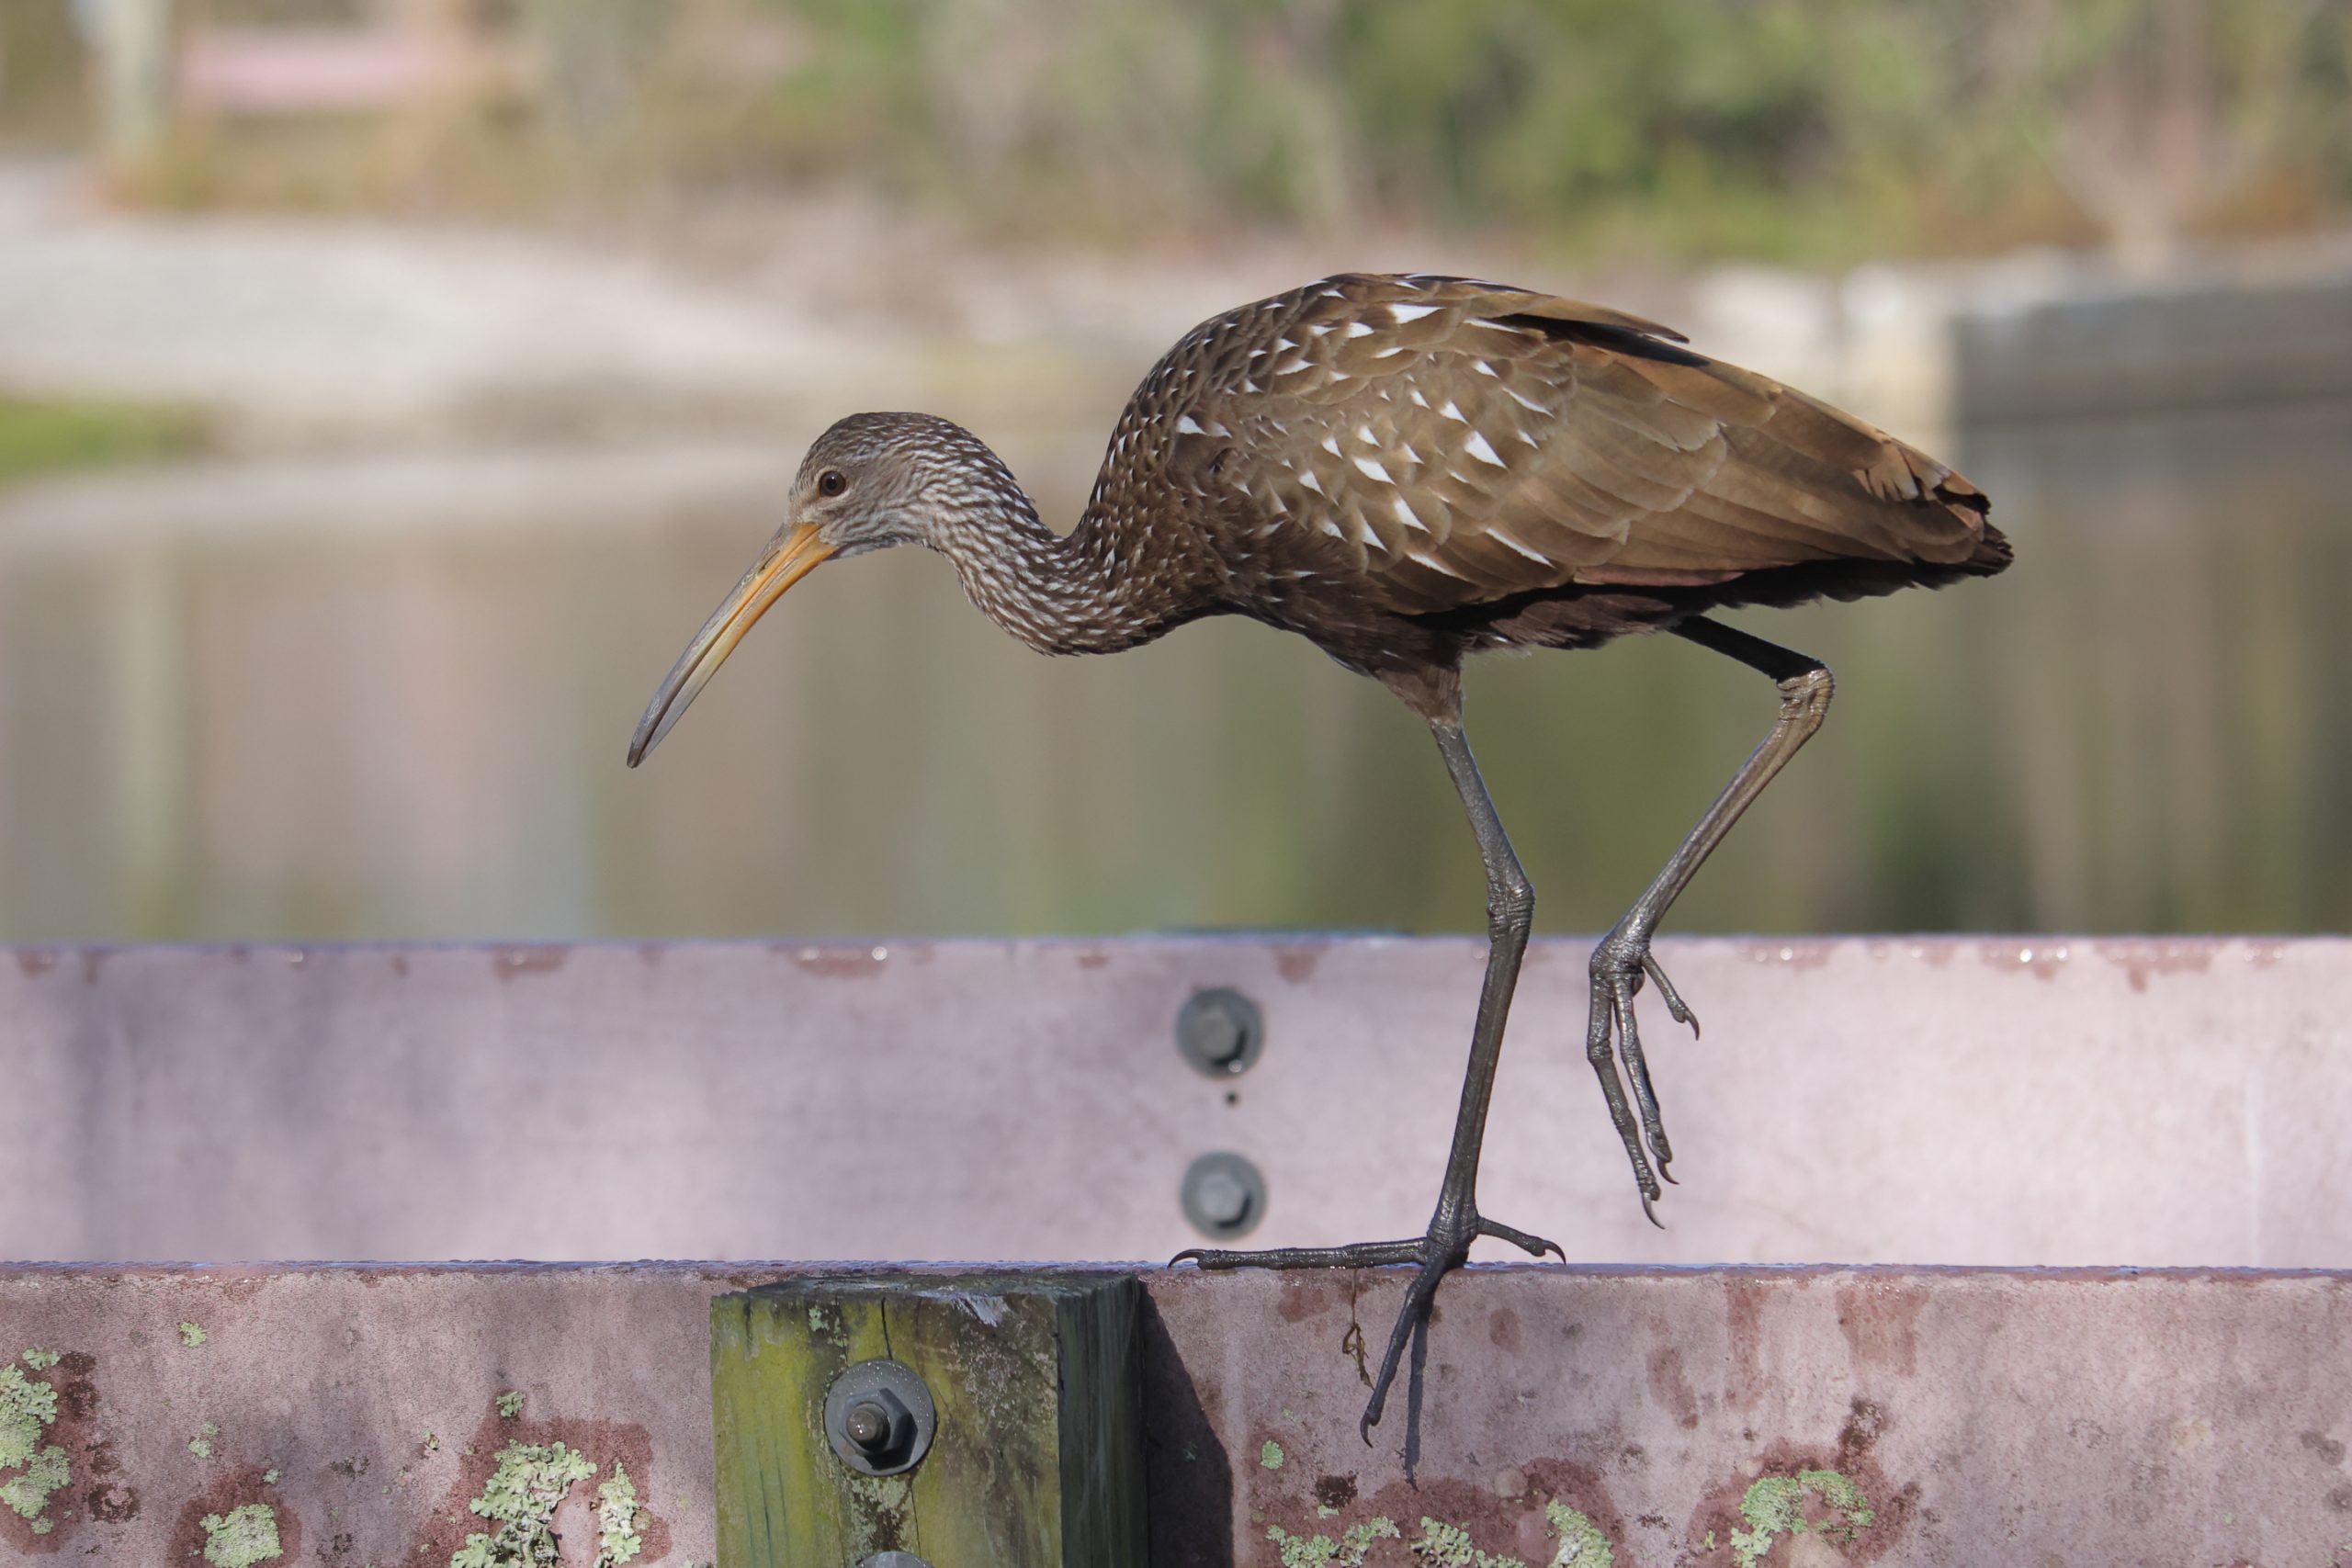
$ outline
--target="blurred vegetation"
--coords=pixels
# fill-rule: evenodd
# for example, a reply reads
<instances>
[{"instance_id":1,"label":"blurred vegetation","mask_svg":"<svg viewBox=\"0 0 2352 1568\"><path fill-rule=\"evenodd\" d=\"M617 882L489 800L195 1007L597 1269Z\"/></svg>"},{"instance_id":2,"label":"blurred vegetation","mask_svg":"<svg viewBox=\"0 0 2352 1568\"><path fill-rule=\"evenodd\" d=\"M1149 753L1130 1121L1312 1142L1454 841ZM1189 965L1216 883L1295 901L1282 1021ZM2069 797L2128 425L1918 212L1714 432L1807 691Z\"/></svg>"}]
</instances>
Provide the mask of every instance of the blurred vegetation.
<instances>
[{"instance_id":1,"label":"blurred vegetation","mask_svg":"<svg viewBox=\"0 0 2352 1568\"><path fill-rule=\"evenodd\" d=\"M20 399L0 396L0 489L45 473L157 459L187 454L203 445L202 421L191 411L143 403Z\"/></svg>"},{"instance_id":2,"label":"blurred vegetation","mask_svg":"<svg viewBox=\"0 0 2352 1568\"><path fill-rule=\"evenodd\" d=\"M1762 0L1735 5L1619 5L1601 0L1125 0L1073 7L1047 0L182 0L184 27L345 22L373 13L418 18L492 47L505 63L469 90L390 118L185 123L147 185L168 201L510 208L655 191L841 185L954 213L985 230L1089 240L1212 233L1237 224L1506 226L1561 253L1702 257L1734 254L1805 263L2098 241L2158 252L2185 236L2300 228L2352 199L2352 5L2341 0ZM56 81L74 79L66 0L13 0L0 11L0 48L13 61L0 117L56 122Z\"/></svg>"}]
</instances>

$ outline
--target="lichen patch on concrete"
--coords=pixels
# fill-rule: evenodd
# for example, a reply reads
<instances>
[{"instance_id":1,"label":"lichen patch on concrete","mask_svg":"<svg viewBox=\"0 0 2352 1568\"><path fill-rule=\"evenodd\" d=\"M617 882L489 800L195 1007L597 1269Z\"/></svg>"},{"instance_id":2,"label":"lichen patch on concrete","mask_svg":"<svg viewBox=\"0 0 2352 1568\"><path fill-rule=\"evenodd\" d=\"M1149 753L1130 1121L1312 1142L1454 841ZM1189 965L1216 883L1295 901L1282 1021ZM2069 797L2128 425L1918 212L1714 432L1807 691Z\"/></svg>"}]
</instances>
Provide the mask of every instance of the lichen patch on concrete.
<instances>
[{"instance_id":1,"label":"lichen patch on concrete","mask_svg":"<svg viewBox=\"0 0 2352 1568\"><path fill-rule=\"evenodd\" d=\"M251 1568L263 1562L281 1558L282 1549L275 1509L266 1503L240 1505L224 1514L206 1515L200 1522L207 1538L201 1555L216 1568Z\"/></svg>"},{"instance_id":2,"label":"lichen patch on concrete","mask_svg":"<svg viewBox=\"0 0 2352 1568\"><path fill-rule=\"evenodd\" d=\"M1410 1551L1424 1568L1528 1568L1521 1560L1506 1556L1491 1555L1477 1548L1466 1528L1425 1517L1421 1521L1423 1539L1411 1544Z\"/></svg>"},{"instance_id":3,"label":"lichen patch on concrete","mask_svg":"<svg viewBox=\"0 0 2352 1568\"><path fill-rule=\"evenodd\" d=\"M513 1419L519 1416L524 1407L526 1396L520 1391L510 1390L500 1393L495 1399L499 1416L503 1418Z\"/></svg>"},{"instance_id":4,"label":"lichen patch on concrete","mask_svg":"<svg viewBox=\"0 0 2352 1568\"><path fill-rule=\"evenodd\" d=\"M621 1461L615 1461L612 1477L597 1486L597 1515L600 1533L596 1568L617 1568L638 1557L644 1545L639 1531L642 1512L639 1506L637 1491Z\"/></svg>"},{"instance_id":5,"label":"lichen patch on concrete","mask_svg":"<svg viewBox=\"0 0 2352 1568\"><path fill-rule=\"evenodd\" d=\"M52 1350L48 1351L27 1349L21 1355L26 1364L36 1371L47 1371L56 1366L62 1358L62 1353Z\"/></svg>"},{"instance_id":6,"label":"lichen patch on concrete","mask_svg":"<svg viewBox=\"0 0 2352 1568\"><path fill-rule=\"evenodd\" d=\"M1848 1546L1875 1521L1875 1513L1858 1486L1838 1471L1824 1469L1804 1469L1792 1475L1762 1475L1747 1488L1739 1508L1747 1529L1732 1530L1729 1542L1739 1568L1753 1568L1768 1555L1778 1538L1815 1531L1839 1547ZM1807 1520L1804 1501L1809 1493L1827 1506L1828 1517Z\"/></svg>"},{"instance_id":7,"label":"lichen patch on concrete","mask_svg":"<svg viewBox=\"0 0 2352 1568\"><path fill-rule=\"evenodd\" d=\"M206 1331L196 1322L183 1321L176 1325L181 1343L186 1348L198 1348L205 1344L209 1337Z\"/></svg>"},{"instance_id":8,"label":"lichen patch on concrete","mask_svg":"<svg viewBox=\"0 0 2352 1568\"><path fill-rule=\"evenodd\" d=\"M1556 1500L1546 1504L1546 1519L1560 1540L1560 1546L1549 1568L1613 1568L1614 1549L1605 1534L1586 1515Z\"/></svg>"},{"instance_id":9,"label":"lichen patch on concrete","mask_svg":"<svg viewBox=\"0 0 2352 1568\"><path fill-rule=\"evenodd\" d=\"M1283 1450L1278 1442L1268 1438L1262 1445L1260 1454L1260 1462L1262 1468L1271 1471L1276 1471L1282 1468L1285 1458Z\"/></svg>"},{"instance_id":10,"label":"lichen patch on concrete","mask_svg":"<svg viewBox=\"0 0 2352 1568\"><path fill-rule=\"evenodd\" d=\"M48 1428L57 1418L57 1392L47 1381L29 1379L13 1363L0 1366L0 1504L28 1522L33 1534L47 1535L55 1528L46 1513L50 1496L71 1483L71 1463L63 1447L42 1441Z\"/></svg>"},{"instance_id":11,"label":"lichen patch on concrete","mask_svg":"<svg viewBox=\"0 0 2352 1568\"><path fill-rule=\"evenodd\" d=\"M1266 1538L1277 1548L1283 1568L1363 1568L1368 1552L1376 1540L1403 1539L1395 1522L1384 1516L1346 1528L1337 1540L1318 1534L1302 1537L1293 1535L1277 1526L1268 1526Z\"/></svg>"},{"instance_id":12,"label":"lichen patch on concrete","mask_svg":"<svg viewBox=\"0 0 2352 1568\"><path fill-rule=\"evenodd\" d=\"M469 1534L450 1560L450 1568L531 1568L559 1560L560 1547L552 1528L553 1514L572 1484L594 1476L595 1466L577 1450L559 1440L543 1446L510 1441L498 1455L496 1468L469 1508L472 1513L495 1524L492 1532Z\"/></svg>"}]
</instances>

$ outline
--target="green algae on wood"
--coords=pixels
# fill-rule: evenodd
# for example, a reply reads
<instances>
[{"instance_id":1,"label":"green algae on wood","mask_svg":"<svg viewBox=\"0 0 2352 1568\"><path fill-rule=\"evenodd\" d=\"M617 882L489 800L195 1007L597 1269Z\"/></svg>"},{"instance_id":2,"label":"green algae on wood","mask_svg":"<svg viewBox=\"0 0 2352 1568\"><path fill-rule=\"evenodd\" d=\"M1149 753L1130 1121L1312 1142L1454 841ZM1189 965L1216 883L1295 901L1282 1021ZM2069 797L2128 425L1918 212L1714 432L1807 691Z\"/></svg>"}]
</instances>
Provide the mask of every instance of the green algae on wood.
<instances>
[{"instance_id":1,"label":"green algae on wood","mask_svg":"<svg viewBox=\"0 0 2352 1568\"><path fill-rule=\"evenodd\" d=\"M1843 1474L1832 1470L1806 1469L1792 1476L1762 1476L1749 1486L1739 1507L1748 1528L1731 1531L1730 1541L1738 1568L1755 1568L1781 1536L1817 1532L1840 1547L1847 1546L1875 1521L1874 1512L1858 1487ZM1833 1517L1808 1521L1804 1511L1806 1494L1816 1495L1835 1514Z\"/></svg>"},{"instance_id":2,"label":"green algae on wood","mask_svg":"<svg viewBox=\"0 0 2352 1568\"><path fill-rule=\"evenodd\" d=\"M218 1568L253 1568L257 1563L282 1557L282 1549L274 1507L257 1503L235 1506L224 1515L207 1515L199 1521L208 1537L201 1552L205 1561Z\"/></svg>"},{"instance_id":3,"label":"green algae on wood","mask_svg":"<svg viewBox=\"0 0 2352 1568\"><path fill-rule=\"evenodd\" d=\"M1140 1289L1127 1274L864 1274L790 1280L712 1302L711 1346L720 1560L730 1568L799 1568L803 1563L854 1563L883 1551L911 1551L927 1562L1023 1568L1142 1568L1145 1559L1139 1379ZM836 1377L852 1363L887 1356L920 1374L937 1409L937 1438L920 1465L903 1475L870 1478L842 1465L824 1434L823 1402Z\"/></svg>"}]
</instances>

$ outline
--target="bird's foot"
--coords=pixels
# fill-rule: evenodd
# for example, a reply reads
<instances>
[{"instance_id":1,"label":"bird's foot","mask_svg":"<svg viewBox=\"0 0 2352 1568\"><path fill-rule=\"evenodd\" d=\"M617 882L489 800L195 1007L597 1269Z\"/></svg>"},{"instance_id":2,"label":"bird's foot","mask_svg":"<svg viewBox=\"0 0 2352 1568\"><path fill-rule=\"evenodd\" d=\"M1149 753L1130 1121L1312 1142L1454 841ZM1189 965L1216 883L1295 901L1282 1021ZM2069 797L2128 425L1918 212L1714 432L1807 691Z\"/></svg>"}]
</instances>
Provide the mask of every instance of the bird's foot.
<instances>
[{"instance_id":1,"label":"bird's foot","mask_svg":"<svg viewBox=\"0 0 2352 1568\"><path fill-rule=\"evenodd\" d=\"M1699 1033L1699 1021L1652 954L1646 935L1634 936L1621 926L1597 945L1590 961L1591 996L1587 1054L1600 1080L1613 1122L1629 1157L1646 1216L1658 1224L1654 1206L1661 1192L1659 1179L1673 1181L1668 1168L1672 1156L1638 1032L1634 1000L1646 978L1655 982L1672 1017Z\"/></svg>"},{"instance_id":2,"label":"bird's foot","mask_svg":"<svg viewBox=\"0 0 2352 1568\"><path fill-rule=\"evenodd\" d=\"M1565 1260L1565 1252L1556 1243L1481 1217L1471 1204L1442 1205L1422 1238L1307 1248L1284 1248L1252 1251L1192 1248L1177 1255L1170 1264L1192 1261L1204 1269L1344 1268L1356 1269L1413 1264L1418 1268L1395 1324L1359 1427L1368 1444L1372 1428L1379 1423L1399 1363L1415 1330L1427 1324L1441 1279L1466 1260L1472 1240L1483 1235L1507 1242L1540 1258L1548 1253Z\"/></svg>"}]
</instances>

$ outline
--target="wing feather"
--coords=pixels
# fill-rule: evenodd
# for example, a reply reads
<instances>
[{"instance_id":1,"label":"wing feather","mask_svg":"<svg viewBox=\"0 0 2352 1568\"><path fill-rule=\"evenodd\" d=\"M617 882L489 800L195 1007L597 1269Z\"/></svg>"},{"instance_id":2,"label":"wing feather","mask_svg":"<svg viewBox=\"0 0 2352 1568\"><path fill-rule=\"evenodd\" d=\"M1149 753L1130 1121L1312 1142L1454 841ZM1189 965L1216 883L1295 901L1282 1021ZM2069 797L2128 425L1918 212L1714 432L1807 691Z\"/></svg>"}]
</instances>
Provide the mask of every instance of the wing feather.
<instances>
[{"instance_id":1,"label":"wing feather","mask_svg":"<svg viewBox=\"0 0 2352 1568\"><path fill-rule=\"evenodd\" d=\"M1968 561L1984 535L1982 495L1948 468L1862 421L1762 376L1691 353L1670 330L1624 311L1473 280L1412 275L1340 276L1281 299L1251 355L1223 362L1243 378L1204 391L1198 423L1232 434L1217 469L1224 480L1352 563L1362 585L1379 601L1408 614L1457 608L1567 584L1708 583L1758 570L1833 560L1948 564Z\"/></svg>"}]
</instances>

